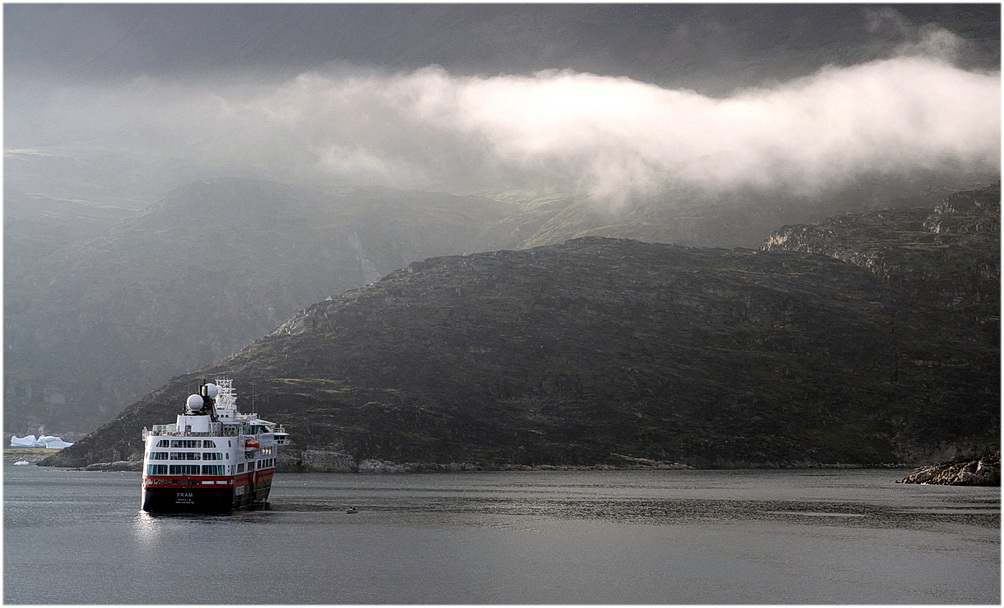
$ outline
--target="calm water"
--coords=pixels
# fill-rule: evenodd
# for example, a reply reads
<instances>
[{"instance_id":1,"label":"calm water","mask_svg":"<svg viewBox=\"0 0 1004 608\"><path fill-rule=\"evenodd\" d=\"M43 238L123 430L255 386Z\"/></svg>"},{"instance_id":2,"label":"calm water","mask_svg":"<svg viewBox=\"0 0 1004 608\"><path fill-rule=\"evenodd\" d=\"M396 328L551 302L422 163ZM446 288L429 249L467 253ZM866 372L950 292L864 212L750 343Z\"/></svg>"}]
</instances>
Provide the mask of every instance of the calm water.
<instances>
[{"instance_id":1,"label":"calm water","mask_svg":"<svg viewBox=\"0 0 1004 608\"><path fill-rule=\"evenodd\" d=\"M1000 489L909 486L894 483L904 471L684 471L479 473L371 476L304 474L277 475L269 510L214 516L150 516L139 511L139 473L82 472L6 464L4 470L4 602L9 603L109 604L570 603L1000 603Z\"/></svg>"}]
</instances>

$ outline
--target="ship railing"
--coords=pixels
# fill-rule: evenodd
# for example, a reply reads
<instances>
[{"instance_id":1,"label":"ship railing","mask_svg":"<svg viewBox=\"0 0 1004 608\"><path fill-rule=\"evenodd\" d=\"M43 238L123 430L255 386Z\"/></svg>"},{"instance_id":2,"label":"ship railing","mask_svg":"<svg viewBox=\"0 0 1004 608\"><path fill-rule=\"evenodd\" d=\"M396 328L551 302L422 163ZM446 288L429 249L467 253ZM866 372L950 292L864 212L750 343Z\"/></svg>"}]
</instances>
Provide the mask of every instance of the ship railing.
<instances>
[{"instance_id":1,"label":"ship railing","mask_svg":"<svg viewBox=\"0 0 1004 608\"><path fill-rule=\"evenodd\" d=\"M240 425L224 424L220 422L210 423L210 429L208 432L198 431L187 431L181 434L185 436L201 437L206 436L236 436L240 434Z\"/></svg>"},{"instance_id":2,"label":"ship railing","mask_svg":"<svg viewBox=\"0 0 1004 608\"><path fill-rule=\"evenodd\" d=\"M144 439L149 436L169 435L173 435L177 434L177 429L175 424L169 424L165 425L153 425L153 428L148 430L145 426L141 434Z\"/></svg>"},{"instance_id":3,"label":"ship railing","mask_svg":"<svg viewBox=\"0 0 1004 608\"><path fill-rule=\"evenodd\" d=\"M176 436L195 437L218 436L237 436L241 434L241 430L240 425L224 425L221 423L212 423L209 432L187 430L179 431L172 425L154 425L154 429L148 429L144 427L142 431L142 438L145 439L150 436Z\"/></svg>"}]
</instances>

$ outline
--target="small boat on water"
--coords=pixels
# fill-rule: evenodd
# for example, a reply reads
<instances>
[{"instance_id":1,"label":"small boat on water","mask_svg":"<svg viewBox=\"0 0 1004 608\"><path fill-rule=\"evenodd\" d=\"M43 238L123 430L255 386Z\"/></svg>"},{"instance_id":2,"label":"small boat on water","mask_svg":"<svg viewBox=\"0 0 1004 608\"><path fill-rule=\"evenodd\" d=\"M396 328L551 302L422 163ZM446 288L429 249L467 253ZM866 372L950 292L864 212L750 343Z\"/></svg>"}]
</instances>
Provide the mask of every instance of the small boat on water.
<instances>
[{"instance_id":1,"label":"small boat on water","mask_svg":"<svg viewBox=\"0 0 1004 608\"><path fill-rule=\"evenodd\" d=\"M145 446L142 483L142 510L150 512L177 512L222 513L237 509L262 505L267 502L275 469L277 448L289 444L289 436L281 425L260 418L254 413L242 413L237 410L236 393L229 378L220 378L214 383L202 383L198 393L188 397L184 409L174 424L154 425L152 430L143 430Z\"/></svg>"}]
</instances>

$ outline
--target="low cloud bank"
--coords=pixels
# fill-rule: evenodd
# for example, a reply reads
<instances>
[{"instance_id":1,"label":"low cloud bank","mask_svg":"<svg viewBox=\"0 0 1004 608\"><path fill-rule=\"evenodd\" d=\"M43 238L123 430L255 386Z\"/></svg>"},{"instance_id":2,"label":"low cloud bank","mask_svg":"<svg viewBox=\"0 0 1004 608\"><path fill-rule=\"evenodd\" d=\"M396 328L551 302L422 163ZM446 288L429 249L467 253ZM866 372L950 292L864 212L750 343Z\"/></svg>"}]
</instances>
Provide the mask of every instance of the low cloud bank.
<instances>
[{"instance_id":1,"label":"low cloud bank","mask_svg":"<svg viewBox=\"0 0 1004 608\"><path fill-rule=\"evenodd\" d=\"M33 112L11 111L7 119L35 124L33 134L53 140L70 137L156 153L206 167L251 167L277 179L334 179L425 188L541 188L581 192L616 206L631 196L655 194L671 184L713 189L750 187L812 192L845 185L865 174L897 175L919 170L953 167L992 171L1000 166L1000 73L968 72L931 53L915 53L849 67L829 67L806 78L716 98L627 79L566 71L546 71L523 76L457 77L434 65L411 73L390 75L342 66L265 84L259 79L226 82L138 80L112 90L66 89Z\"/></svg>"}]
</instances>

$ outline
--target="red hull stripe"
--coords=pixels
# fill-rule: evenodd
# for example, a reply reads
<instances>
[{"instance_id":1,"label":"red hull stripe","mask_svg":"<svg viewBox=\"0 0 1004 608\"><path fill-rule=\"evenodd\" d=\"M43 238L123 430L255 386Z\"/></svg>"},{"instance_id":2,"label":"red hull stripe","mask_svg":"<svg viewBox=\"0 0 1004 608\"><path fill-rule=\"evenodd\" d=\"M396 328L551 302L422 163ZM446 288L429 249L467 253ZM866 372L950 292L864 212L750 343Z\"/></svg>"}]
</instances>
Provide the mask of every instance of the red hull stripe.
<instances>
[{"instance_id":1,"label":"red hull stripe","mask_svg":"<svg viewBox=\"0 0 1004 608\"><path fill-rule=\"evenodd\" d=\"M254 483L262 483L266 481L271 481L274 476L274 469L267 469L251 473L244 473L232 476L194 476L172 475L143 475L143 487L177 487L182 488L201 487L212 488L249 486L252 482L252 475L254 475Z\"/></svg>"}]
</instances>

